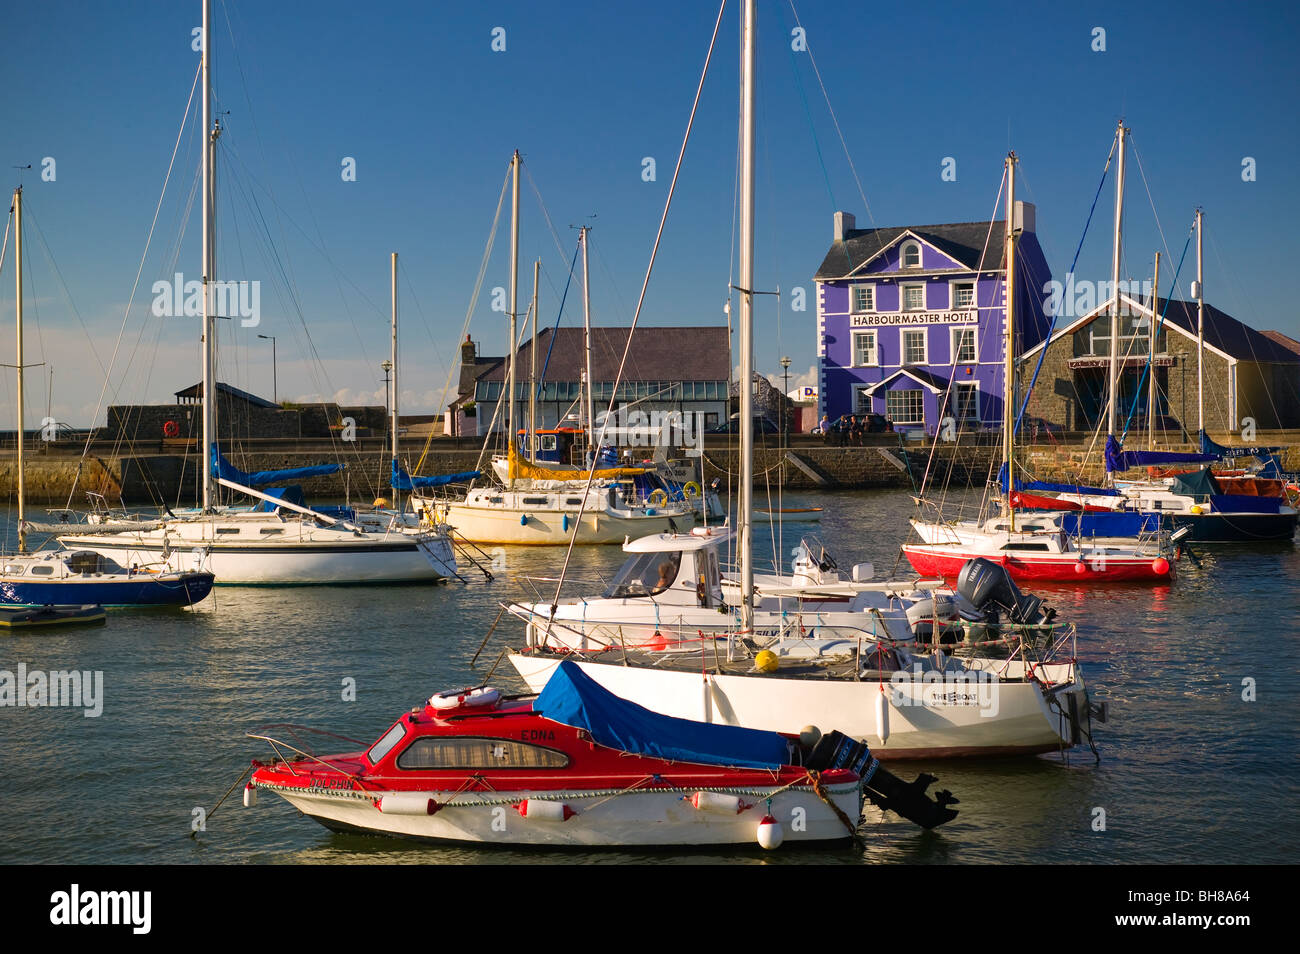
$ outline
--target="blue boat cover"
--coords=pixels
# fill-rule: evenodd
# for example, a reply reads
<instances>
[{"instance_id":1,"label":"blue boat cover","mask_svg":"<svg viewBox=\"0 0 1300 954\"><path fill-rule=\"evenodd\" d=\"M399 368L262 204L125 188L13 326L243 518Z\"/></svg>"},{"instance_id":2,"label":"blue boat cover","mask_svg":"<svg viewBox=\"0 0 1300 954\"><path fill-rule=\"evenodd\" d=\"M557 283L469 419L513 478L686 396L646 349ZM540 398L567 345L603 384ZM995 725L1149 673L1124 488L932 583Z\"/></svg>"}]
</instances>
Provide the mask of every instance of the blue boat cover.
<instances>
[{"instance_id":1,"label":"blue boat cover","mask_svg":"<svg viewBox=\"0 0 1300 954\"><path fill-rule=\"evenodd\" d=\"M229 463L214 444L211 448L210 470L213 476L251 487L255 487L292 480L299 480L317 476L323 476L335 473L342 469L342 464L327 464L304 467L246 473Z\"/></svg>"},{"instance_id":2,"label":"blue boat cover","mask_svg":"<svg viewBox=\"0 0 1300 954\"><path fill-rule=\"evenodd\" d=\"M1200 431L1200 445L1203 454L1213 454L1220 458L1257 457L1263 459L1281 450L1280 446L1267 447L1261 446L1239 447L1230 447L1218 444L1210 439L1205 432Z\"/></svg>"},{"instance_id":3,"label":"blue boat cover","mask_svg":"<svg viewBox=\"0 0 1300 954\"><path fill-rule=\"evenodd\" d=\"M424 477L408 475L395 458L391 462L390 484L393 489L401 491L408 491L419 488L436 487L454 483L464 483L481 476L481 471L463 472L449 475L431 476Z\"/></svg>"},{"instance_id":4,"label":"blue boat cover","mask_svg":"<svg viewBox=\"0 0 1300 954\"><path fill-rule=\"evenodd\" d=\"M1212 463L1218 459L1218 455L1168 452L1138 451L1122 451L1119 443L1113 435L1107 438L1105 450L1105 462L1107 472L1123 471L1135 467L1179 463Z\"/></svg>"},{"instance_id":5,"label":"blue boat cover","mask_svg":"<svg viewBox=\"0 0 1300 954\"><path fill-rule=\"evenodd\" d=\"M549 719L586 730L595 742L609 748L667 760L720 766L776 769L790 762L789 745L784 737L774 732L695 722L656 713L615 695L584 673L576 663L565 659L558 666L534 704L533 710Z\"/></svg>"},{"instance_id":6,"label":"blue boat cover","mask_svg":"<svg viewBox=\"0 0 1300 954\"><path fill-rule=\"evenodd\" d=\"M1271 497L1247 495L1211 495L1209 499L1213 512L1228 514L1237 513L1280 514L1281 498L1275 496Z\"/></svg>"},{"instance_id":7,"label":"blue boat cover","mask_svg":"<svg viewBox=\"0 0 1300 954\"><path fill-rule=\"evenodd\" d=\"M305 497L300 485L291 485L281 488L268 488L263 492L268 496L300 506L306 506ZM259 500L253 512L271 512L279 509L278 505L266 500Z\"/></svg>"},{"instance_id":8,"label":"blue boat cover","mask_svg":"<svg viewBox=\"0 0 1300 954\"><path fill-rule=\"evenodd\" d=\"M1016 480L1015 489L1019 491L1042 491L1060 493L1071 493L1110 496L1119 496L1119 491L1107 488L1098 488L1080 484L1055 483L1042 481L1026 481ZM1000 466L998 473L998 482L1004 494L1008 490L1006 463Z\"/></svg>"},{"instance_id":9,"label":"blue boat cover","mask_svg":"<svg viewBox=\"0 0 1300 954\"><path fill-rule=\"evenodd\" d=\"M1161 514L1157 512L1090 512L1068 511L1061 514L1060 523L1069 535L1087 537L1134 537L1160 529Z\"/></svg>"}]
</instances>

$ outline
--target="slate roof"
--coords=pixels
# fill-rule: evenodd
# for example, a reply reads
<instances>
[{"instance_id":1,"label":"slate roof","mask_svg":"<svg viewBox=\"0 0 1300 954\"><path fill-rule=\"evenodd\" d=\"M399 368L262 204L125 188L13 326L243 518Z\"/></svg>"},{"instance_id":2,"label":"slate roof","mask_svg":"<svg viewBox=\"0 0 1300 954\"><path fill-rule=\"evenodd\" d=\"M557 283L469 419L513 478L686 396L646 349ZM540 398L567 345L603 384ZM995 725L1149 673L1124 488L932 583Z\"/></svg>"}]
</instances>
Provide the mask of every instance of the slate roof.
<instances>
[{"instance_id":1,"label":"slate roof","mask_svg":"<svg viewBox=\"0 0 1300 954\"><path fill-rule=\"evenodd\" d=\"M1281 332L1273 330L1262 331L1261 334L1278 344L1299 356L1300 356L1300 342L1288 336Z\"/></svg>"},{"instance_id":2,"label":"slate roof","mask_svg":"<svg viewBox=\"0 0 1300 954\"><path fill-rule=\"evenodd\" d=\"M726 326L660 327L643 327L636 328L623 377L624 381L726 381L729 377L728 332ZM583 328L546 329L538 334L538 375L546 365L545 379L549 381L578 381L585 366ZM628 338L629 328L592 328L592 375L595 382L613 382ZM530 366L530 341L519 348L516 370L517 379L526 379ZM479 377L483 381L505 381L507 368L503 361ZM549 366L545 360L549 348L551 352Z\"/></svg>"},{"instance_id":3,"label":"slate roof","mask_svg":"<svg viewBox=\"0 0 1300 954\"><path fill-rule=\"evenodd\" d=\"M909 231L972 270L996 270L1001 268L1005 233L1005 221L990 221L978 222L851 230L843 242L833 242L815 276L818 281L843 278Z\"/></svg>"},{"instance_id":4,"label":"slate roof","mask_svg":"<svg viewBox=\"0 0 1300 954\"><path fill-rule=\"evenodd\" d=\"M888 386L900 377L908 377L929 387L934 391L943 392L948 388L949 382L946 378L942 378L918 366L909 366L895 371L878 382L869 386L865 390L869 395L873 395L880 389L891 390Z\"/></svg>"},{"instance_id":5,"label":"slate roof","mask_svg":"<svg viewBox=\"0 0 1300 954\"><path fill-rule=\"evenodd\" d=\"M1300 353L1266 334L1259 332L1209 304L1204 305L1204 330L1205 342L1236 359L1263 362L1300 363ZM1197 307L1195 302L1170 300L1164 321L1175 323L1195 337L1197 328ZM1157 313L1164 310L1166 299L1160 299Z\"/></svg>"},{"instance_id":6,"label":"slate roof","mask_svg":"<svg viewBox=\"0 0 1300 954\"><path fill-rule=\"evenodd\" d=\"M223 382L217 382L218 393L243 400L257 407L272 409L279 408L278 404L229 385ZM202 381L177 392L173 395L178 399L183 398L199 402L202 398L203 390Z\"/></svg>"}]
</instances>

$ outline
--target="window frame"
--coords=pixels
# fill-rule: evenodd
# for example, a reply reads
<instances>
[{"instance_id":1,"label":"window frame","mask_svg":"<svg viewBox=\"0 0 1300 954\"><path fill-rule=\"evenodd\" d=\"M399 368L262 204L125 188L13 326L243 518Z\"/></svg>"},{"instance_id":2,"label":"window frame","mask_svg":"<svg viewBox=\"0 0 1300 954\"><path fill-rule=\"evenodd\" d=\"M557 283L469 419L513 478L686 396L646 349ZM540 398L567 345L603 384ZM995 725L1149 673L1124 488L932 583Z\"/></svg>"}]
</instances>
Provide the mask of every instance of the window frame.
<instances>
[{"instance_id":1,"label":"window frame","mask_svg":"<svg viewBox=\"0 0 1300 954\"><path fill-rule=\"evenodd\" d=\"M960 423L981 423L981 390L977 382L954 382L952 416ZM961 409L962 403L959 394L962 390L974 393L973 401L971 402L972 412L970 416L958 416L957 412Z\"/></svg>"},{"instance_id":2,"label":"window frame","mask_svg":"<svg viewBox=\"0 0 1300 954\"><path fill-rule=\"evenodd\" d=\"M851 352L852 367L880 367L880 345L878 329L851 329ZM866 362L860 362L858 344L859 336L865 337L869 335L872 341L871 348L871 356L873 360Z\"/></svg>"},{"instance_id":3,"label":"window frame","mask_svg":"<svg viewBox=\"0 0 1300 954\"><path fill-rule=\"evenodd\" d=\"M908 427L925 426L924 388L919 388L898 389L887 391L885 400L886 406L886 416L894 425ZM919 396L917 406L919 410L919 418L915 420L902 419L894 417L894 410L891 406L890 397L896 395L903 395L905 394L915 394Z\"/></svg>"},{"instance_id":4,"label":"window frame","mask_svg":"<svg viewBox=\"0 0 1300 954\"><path fill-rule=\"evenodd\" d=\"M871 314L877 312L875 295L876 285L872 283L854 283L849 286L849 314ZM870 293L870 308L857 308L856 296L859 289Z\"/></svg>"},{"instance_id":5,"label":"window frame","mask_svg":"<svg viewBox=\"0 0 1300 954\"><path fill-rule=\"evenodd\" d=\"M492 736L437 736L417 734L393 760L394 767L402 772L459 771L491 771L541 772L565 770L571 767L572 759L569 754L559 749L526 741ZM402 764L402 759L423 743L447 744L484 743L488 746L507 745L529 750L540 751L559 758L559 764L543 765L527 765L514 763L502 764L461 765L457 764L408 766Z\"/></svg>"},{"instance_id":6,"label":"window frame","mask_svg":"<svg viewBox=\"0 0 1300 954\"><path fill-rule=\"evenodd\" d=\"M899 361L899 367L920 366L929 364L927 327L923 326L899 328L899 342L900 346ZM908 360L907 334L916 333L921 334L922 350L922 356L920 361Z\"/></svg>"},{"instance_id":7,"label":"window frame","mask_svg":"<svg viewBox=\"0 0 1300 954\"><path fill-rule=\"evenodd\" d=\"M925 293L926 285L923 283L900 283L899 288L899 313L917 313L926 311L926 297ZM920 307L912 308L907 307L907 295L908 291L914 289L919 290L920 296Z\"/></svg>"},{"instance_id":8,"label":"window frame","mask_svg":"<svg viewBox=\"0 0 1300 954\"><path fill-rule=\"evenodd\" d=\"M913 270L918 270L923 268L923 259L921 246L920 242L913 239L903 243L900 248L899 265L900 269ZM907 264L906 260L909 251L914 249L916 253L916 264L912 265Z\"/></svg>"},{"instance_id":9,"label":"window frame","mask_svg":"<svg viewBox=\"0 0 1300 954\"><path fill-rule=\"evenodd\" d=\"M976 282L973 280L964 279L962 280L953 280L949 282L949 309L954 311L961 310L976 310ZM958 287L967 287L968 285L971 290L971 300L968 306L963 307L959 305L956 300Z\"/></svg>"},{"instance_id":10,"label":"window frame","mask_svg":"<svg viewBox=\"0 0 1300 954\"><path fill-rule=\"evenodd\" d=\"M951 364L979 364L978 325L971 324L950 326L950 348ZM974 356L968 359L959 358L959 348L958 339L967 332L971 334Z\"/></svg>"}]
</instances>

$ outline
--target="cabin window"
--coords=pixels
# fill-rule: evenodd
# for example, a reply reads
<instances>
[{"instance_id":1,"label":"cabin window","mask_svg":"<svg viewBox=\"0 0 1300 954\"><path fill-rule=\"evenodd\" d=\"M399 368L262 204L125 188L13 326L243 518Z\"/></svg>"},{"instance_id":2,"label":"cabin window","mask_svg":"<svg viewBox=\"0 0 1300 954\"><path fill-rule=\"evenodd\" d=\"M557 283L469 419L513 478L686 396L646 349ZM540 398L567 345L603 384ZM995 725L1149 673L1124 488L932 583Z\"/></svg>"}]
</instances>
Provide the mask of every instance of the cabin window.
<instances>
[{"instance_id":1,"label":"cabin window","mask_svg":"<svg viewBox=\"0 0 1300 954\"><path fill-rule=\"evenodd\" d=\"M219 535L230 535L234 534L237 535L240 531L238 527L218 527L215 532Z\"/></svg>"},{"instance_id":2,"label":"cabin window","mask_svg":"<svg viewBox=\"0 0 1300 954\"><path fill-rule=\"evenodd\" d=\"M23 565L19 564L13 564L4 566L4 573L7 575L21 575L25 569Z\"/></svg>"},{"instance_id":3,"label":"cabin window","mask_svg":"<svg viewBox=\"0 0 1300 954\"><path fill-rule=\"evenodd\" d=\"M69 555L66 562L71 572L79 574L87 574L101 572L101 559L99 554L91 551L78 551Z\"/></svg>"},{"instance_id":4,"label":"cabin window","mask_svg":"<svg viewBox=\"0 0 1300 954\"><path fill-rule=\"evenodd\" d=\"M400 722L395 725L376 743L372 746L368 753L368 757L372 765L381 761L402 739L405 735L407 730L404 722Z\"/></svg>"},{"instance_id":5,"label":"cabin window","mask_svg":"<svg viewBox=\"0 0 1300 954\"><path fill-rule=\"evenodd\" d=\"M499 504L503 503L503 498L500 496L492 496L487 498L488 502L495 504Z\"/></svg>"},{"instance_id":6,"label":"cabin window","mask_svg":"<svg viewBox=\"0 0 1300 954\"><path fill-rule=\"evenodd\" d=\"M548 499L544 497L527 497L523 499L523 504L531 506L544 506L548 504Z\"/></svg>"},{"instance_id":7,"label":"cabin window","mask_svg":"<svg viewBox=\"0 0 1300 954\"><path fill-rule=\"evenodd\" d=\"M580 506L582 503L582 498L566 498L565 503L570 506Z\"/></svg>"},{"instance_id":8,"label":"cabin window","mask_svg":"<svg viewBox=\"0 0 1300 954\"><path fill-rule=\"evenodd\" d=\"M1049 550L1049 545L1045 543L1009 543L1000 548L1003 550L1026 551L1045 551Z\"/></svg>"},{"instance_id":9,"label":"cabin window","mask_svg":"<svg viewBox=\"0 0 1300 954\"><path fill-rule=\"evenodd\" d=\"M425 737L414 740L397 758L397 767L404 770L454 769L502 769L517 768L540 769L562 769L569 765L570 759L565 753L545 747L499 738L437 738ZM551 735L550 730L537 730L539 734Z\"/></svg>"},{"instance_id":10,"label":"cabin window","mask_svg":"<svg viewBox=\"0 0 1300 954\"><path fill-rule=\"evenodd\" d=\"M284 533L283 528L261 528L259 532L262 535L277 535Z\"/></svg>"},{"instance_id":11,"label":"cabin window","mask_svg":"<svg viewBox=\"0 0 1300 954\"><path fill-rule=\"evenodd\" d=\"M606 598L626 598L658 595L668 589L676 578L680 567L681 551L639 553L625 563L603 595Z\"/></svg>"},{"instance_id":12,"label":"cabin window","mask_svg":"<svg viewBox=\"0 0 1300 954\"><path fill-rule=\"evenodd\" d=\"M36 575L53 575L54 569L52 566L39 565L31 567L31 574Z\"/></svg>"}]
</instances>

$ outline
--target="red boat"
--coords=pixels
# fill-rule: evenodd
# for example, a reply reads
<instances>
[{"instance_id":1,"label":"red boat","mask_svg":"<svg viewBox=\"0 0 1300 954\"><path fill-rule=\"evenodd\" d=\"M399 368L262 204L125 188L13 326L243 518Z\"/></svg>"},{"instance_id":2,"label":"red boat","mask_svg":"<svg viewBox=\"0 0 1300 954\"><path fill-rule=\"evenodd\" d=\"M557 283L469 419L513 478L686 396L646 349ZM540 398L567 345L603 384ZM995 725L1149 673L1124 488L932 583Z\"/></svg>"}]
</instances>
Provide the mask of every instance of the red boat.
<instances>
[{"instance_id":1,"label":"red boat","mask_svg":"<svg viewBox=\"0 0 1300 954\"><path fill-rule=\"evenodd\" d=\"M590 846L701 845L756 842L771 849L785 841L832 841L853 838L865 788L872 801L930 828L955 816L949 792L925 795L931 776L906 784L881 768L864 744L838 734L797 739L770 732L692 722L659 715L614 696L566 660L534 702L506 697L487 687L436 696L405 714L373 744L335 755L317 755L309 751L302 726L272 726L248 734L271 744L279 757L268 763L258 761L245 793L245 805L255 803L258 789L268 789L331 830L368 832L406 838L513 845Z\"/></svg>"},{"instance_id":2,"label":"red boat","mask_svg":"<svg viewBox=\"0 0 1300 954\"><path fill-rule=\"evenodd\" d=\"M908 560L918 573L927 576L940 576L947 580L955 579L967 561L977 557L991 560L1006 568L1015 582L1043 582L1078 583L1123 582L1172 583L1175 573L1174 562L1163 557L1110 556L1098 555L1086 559L1077 553L994 552L962 548L941 544L906 544L902 549Z\"/></svg>"}]
</instances>

